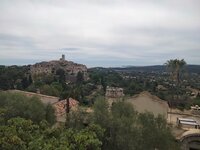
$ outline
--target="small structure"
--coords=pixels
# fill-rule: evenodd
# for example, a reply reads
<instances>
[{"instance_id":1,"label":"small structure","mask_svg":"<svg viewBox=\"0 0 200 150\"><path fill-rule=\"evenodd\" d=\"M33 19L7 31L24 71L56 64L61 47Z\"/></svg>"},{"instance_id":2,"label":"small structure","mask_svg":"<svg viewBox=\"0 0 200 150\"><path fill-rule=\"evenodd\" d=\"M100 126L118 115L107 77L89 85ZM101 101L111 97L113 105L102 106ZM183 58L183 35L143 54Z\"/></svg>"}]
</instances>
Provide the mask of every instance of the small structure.
<instances>
[{"instance_id":1,"label":"small structure","mask_svg":"<svg viewBox=\"0 0 200 150\"><path fill-rule=\"evenodd\" d=\"M124 96L123 89L124 88L112 87L107 86L106 91L106 97L115 98L121 97Z\"/></svg>"},{"instance_id":2,"label":"small structure","mask_svg":"<svg viewBox=\"0 0 200 150\"><path fill-rule=\"evenodd\" d=\"M199 123L198 125L197 121L194 120L189 118L177 118L177 126L182 128L185 129L189 129L193 128L198 129L200 128Z\"/></svg>"},{"instance_id":3,"label":"small structure","mask_svg":"<svg viewBox=\"0 0 200 150\"><path fill-rule=\"evenodd\" d=\"M200 107L197 105L193 106L191 106L191 110L200 110Z\"/></svg>"},{"instance_id":4,"label":"small structure","mask_svg":"<svg viewBox=\"0 0 200 150\"><path fill-rule=\"evenodd\" d=\"M195 115L200 115L200 106L198 105L193 106L189 107L191 108L191 113Z\"/></svg>"}]
</instances>

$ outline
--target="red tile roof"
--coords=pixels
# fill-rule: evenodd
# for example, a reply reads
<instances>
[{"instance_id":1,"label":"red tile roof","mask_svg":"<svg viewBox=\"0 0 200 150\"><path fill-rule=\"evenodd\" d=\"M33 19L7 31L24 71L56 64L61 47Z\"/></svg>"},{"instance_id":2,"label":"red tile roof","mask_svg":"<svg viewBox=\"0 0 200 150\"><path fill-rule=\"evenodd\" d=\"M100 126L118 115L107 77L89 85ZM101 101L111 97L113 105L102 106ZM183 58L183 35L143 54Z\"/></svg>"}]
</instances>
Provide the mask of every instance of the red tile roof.
<instances>
[{"instance_id":1,"label":"red tile roof","mask_svg":"<svg viewBox=\"0 0 200 150\"><path fill-rule=\"evenodd\" d=\"M58 102L53 104L54 109L55 107L56 116L61 116L66 113L66 106L67 100L65 99L66 100L62 100ZM70 109L74 109L73 108L78 106L79 102L76 100L72 98L69 98L69 105Z\"/></svg>"}]
</instances>

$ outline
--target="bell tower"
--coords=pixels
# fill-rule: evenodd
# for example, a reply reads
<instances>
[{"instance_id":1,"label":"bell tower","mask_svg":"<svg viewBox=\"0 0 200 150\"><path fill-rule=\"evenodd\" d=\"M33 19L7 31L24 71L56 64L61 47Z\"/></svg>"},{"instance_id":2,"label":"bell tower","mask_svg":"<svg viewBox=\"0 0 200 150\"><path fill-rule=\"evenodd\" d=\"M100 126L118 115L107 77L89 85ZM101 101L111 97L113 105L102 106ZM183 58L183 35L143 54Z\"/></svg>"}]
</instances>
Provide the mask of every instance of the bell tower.
<instances>
[{"instance_id":1,"label":"bell tower","mask_svg":"<svg viewBox=\"0 0 200 150\"><path fill-rule=\"evenodd\" d=\"M65 61L65 55L63 53L62 56L60 59L61 61Z\"/></svg>"}]
</instances>

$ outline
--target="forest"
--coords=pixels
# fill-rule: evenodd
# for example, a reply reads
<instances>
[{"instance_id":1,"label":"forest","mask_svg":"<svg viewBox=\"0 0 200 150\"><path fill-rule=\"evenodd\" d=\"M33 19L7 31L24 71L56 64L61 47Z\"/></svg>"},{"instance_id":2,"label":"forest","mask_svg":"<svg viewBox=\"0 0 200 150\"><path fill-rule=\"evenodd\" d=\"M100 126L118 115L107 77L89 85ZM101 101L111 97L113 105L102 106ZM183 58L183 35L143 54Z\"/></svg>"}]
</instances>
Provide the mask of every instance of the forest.
<instances>
[{"instance_id":1,"label":"forest","mask_svg":"<svg viewBox=\"0 0 200 150\"><path fill-rule=\"evenodd\" d=\"M167 125L166 120L161 116L154 117L154 114L148 113L138 114L134 109L134 108L127 103L123 102L115 102L110 108L107 101L102 97L97 98L94 105L94 111L87 115L87 123L84 123L85 117L81 111L70 112L70 113L65 124L56 124L55 122L54 109L49 105L42 104L36 97L30 98L22 95L5 92L0 92L0 117L1 115L0 124L0 149L9 150L33 150L37 149L46 150L99 150L97 149L108 150L112 149L119 150L123 149L130 150L143 150L145 149L154 150L155 148L165 150L178 150L178 144L172 135L169 124Z\"/></svg>"}]
</instances>

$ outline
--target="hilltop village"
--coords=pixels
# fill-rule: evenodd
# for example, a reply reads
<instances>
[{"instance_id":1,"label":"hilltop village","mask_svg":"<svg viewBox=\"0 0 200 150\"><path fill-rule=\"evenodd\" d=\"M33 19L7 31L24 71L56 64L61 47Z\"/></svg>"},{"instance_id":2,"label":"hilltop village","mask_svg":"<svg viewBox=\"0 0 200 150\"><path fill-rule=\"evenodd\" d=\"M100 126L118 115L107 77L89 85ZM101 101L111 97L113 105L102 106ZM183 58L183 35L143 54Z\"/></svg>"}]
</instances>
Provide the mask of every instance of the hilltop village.
<instances>
[{"instance_id":1,"label":"hilltop village","mask_svg":"<svg viewBox=\"0 0 200 150\"><path fill-rule=\"evenodd\" d=\"M171 79L171 74L166 70L158 68L152 67L152 72L144 68L119 68L92 68L88 69L85 65L75 63L71 61L65 60L65 54L60 59L47 62L42 62L26 66L1 66L0 75L0 88L2 91L0 97L2 104L6 109L11 103L3 103L3 99L7 94L17 98L21 108L26 102L20 104L20 95L30 99L30 103L39 99L44 107L41 111L45 110L43 119L47 120L51 124L55 127L65 126L78 129L84 129L94 123L95 123L104 129L106 138L111 138L115 143L118 135L134 140L147 141L147 143L141 143L142 147L138 147L137 144L125 149L133 149L130 147L136 147L139 149L147 149L144 147L151 143L153 149L176 149L179 144L181 149L198 149L200 137L200 73L194 69L185 76L184 73L180 78L178 83L175 78ZM134 130L132 124L137 127L138 126L143 128L135 130L142 131L137 135L141 135L140 139L134 139L134 133L131 132L124 135L123 132ZM114 146L110 141L106 141L111 149L116 149L128 144L118 138L119 145ZM171 143L167 148L165 143L159 145L155 142L160 136L164 137L162 143L167 141ZM24 113L17 112L17 116L21 115L25 118L34 118L33 116L29 117L30 113L25 113L27 106L24 106ZM103 148L105 143L101 142L90 145ZM143 137L146 132L154 138ZM150 134L149 130L156 130ZM101 139L98 136L92 138ZM113 132L114 128L119 129ZM149 125L154 123L154 127ZM16 116L13 114L7 116ZM33 109L38 107L32 107ZM162 125L158 124L162 122Z\"/></svg>"},{"instance_id":2,"label":"hilltop village","mask_svg":"<svg viewBox=\"0 0 200 150\"><path fill-rule=\"evenodd\" d=\"M33 79L38 76L41 75L45 74L48 75L56 75L56 72L57 74L59 70L62 70L65 75L67 75L65 80L68 81L73 81L76 79L73 77L76 77L78 73L82 73L84 78L87 79L87 67L85 65L74 63L75 62L65 60L65 55L62 55L62 59L61 57L60 60L56 60L47 62L43 62L37 63L33 65L30 66L30 72Z\"/></svg>"}]
</instances>

